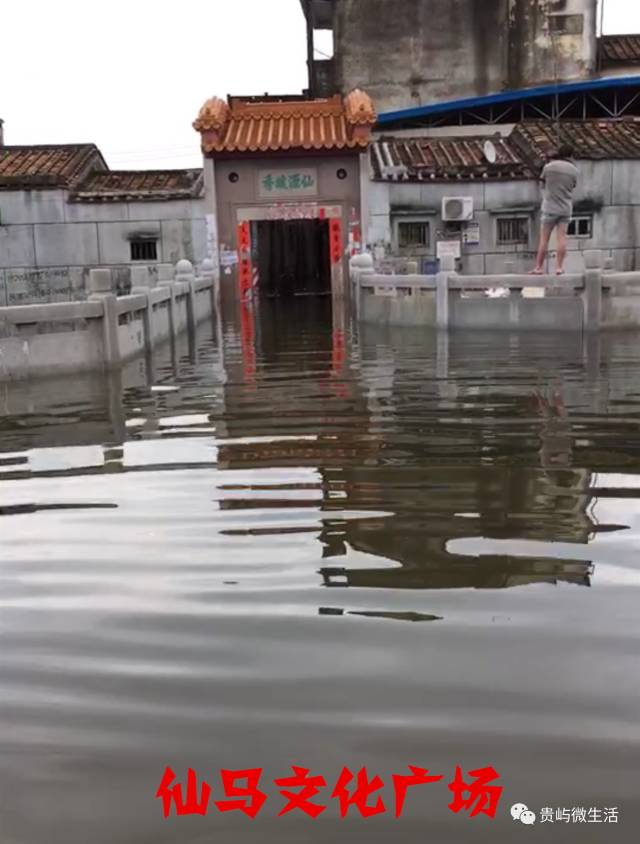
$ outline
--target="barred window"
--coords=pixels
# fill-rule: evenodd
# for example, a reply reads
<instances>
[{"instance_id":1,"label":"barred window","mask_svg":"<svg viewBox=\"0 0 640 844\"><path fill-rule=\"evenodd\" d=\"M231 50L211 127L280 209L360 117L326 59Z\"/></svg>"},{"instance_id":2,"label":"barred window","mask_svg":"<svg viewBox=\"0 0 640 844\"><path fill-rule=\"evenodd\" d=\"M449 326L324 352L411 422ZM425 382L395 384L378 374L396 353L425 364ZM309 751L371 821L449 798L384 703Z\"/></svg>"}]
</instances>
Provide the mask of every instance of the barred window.
<instances>
[{"instance_id":1,"label":"barred window","mask_svg":"<svg viewBox=\"0 0 640 844\"><path fill-rule=\"evenodd\" d=\"M157 241L149 238L144 238L142 239L133 239L130 243L131 261L157 261Z\"/></svg>"},{"instance_id":2,"label":"barred window","mask_svg":"<svg viewBox=\"0 0 640 844\"><path fill-rule=\"evenodd\" d=\"M428 221L404 221L398 223L398 246L401 248L413 248L417 247L422 248L428 247L430 243L430 226Z\"/></svg>"},{"instance_id":3,"label":"barred window","mask_svg":"<svg viewBox=\"0 0 640 844\"><path fill-rule=\"evenodd\" d=\"M526 217L505 217L497 219L497 241L498 245L528 245L529 241L529 219Z\"/></svg>"},{"instance_id":4,"label":"barred window","mask_svg":"<svg viewBox=\"0 0 640 844\"><path fill-rule=\"evenodd\" d=\"M585 238L591 238L593 235L593 217L589 215L573 217L568 226L568 237Z\"/></svg>"}]
</instances>

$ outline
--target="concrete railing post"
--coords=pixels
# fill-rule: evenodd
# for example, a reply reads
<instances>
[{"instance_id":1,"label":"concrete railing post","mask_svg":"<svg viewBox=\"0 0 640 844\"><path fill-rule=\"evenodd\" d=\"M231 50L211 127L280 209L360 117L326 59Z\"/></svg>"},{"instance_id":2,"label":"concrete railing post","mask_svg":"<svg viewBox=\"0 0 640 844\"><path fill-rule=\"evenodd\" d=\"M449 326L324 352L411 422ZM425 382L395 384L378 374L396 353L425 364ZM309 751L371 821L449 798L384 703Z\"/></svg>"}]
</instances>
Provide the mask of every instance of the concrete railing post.
<instances>
[{"instance_id":1,"label":"concrete railing post","mask_svg":"<svg viewBox=\"0 0 640 844\"><path fill-rule=\"evenodd\" d=\"M173 274L172 272L170 277L159 278L158 286L169 290L170 294L170 299L168 300L169 318L169 335L173 344L176 335L177 327L176 313L175 290Z\"/></svg>"},{"instance_id":2,"label":"concrete railing post","mask_svg":"<svg viewBox=\"0 0 640 844\"><path fill-rule=\"evenodd\" d=\"M153 351L154 343L153 318L153 306L150 293L155 284L147 266L133 266L131 269L131 294L145 296L146 301L146 305L143 312L143 319L145 348L145 352L149 354Z\"/></svg>"},{"instance_id":3,"label":"concrete railing post","mask_svg":"<svg viewBox=\"0 0 640 844\"><path fill-rule=\"evenodd\" d=\"M218 339L222 337L221 320L220 295L220 286L215 267L214 260L207 258L201 263L200 275L202 279L208 281L210 285L210 312L211 318L215 327L216 336Z\"/></svg>"},{"instance_id":4,"label":"concrete railing post","mask_svg":"<svg viewBox=\"0 0 640 844\"><path fill-rule=\"evenodd\" d=\"M586 331L598 331L602 322L602 300L603 254L600 250L587 250L584 252L585 270L584 297L584 326Z\"/></svg>"},{"instance_id":5,"label":"concrete railing post","mask_svg":"<svg viewBox=\"0 0 640 844\"><path fill-rule=\"evenodd\" d=\"M436 324L439 329L447 329L449 325L449 278L455 274L455 258L449 255L445 255L441 258L440 265L440 270L436 276Z\"/></svg>"},{"instance_id":6,"label":"concrete railing post","mask_svg":"<svg viewBox=\"0 0 640 844\"><path fill-rule=\"evenodd\" d=\"M184 283L188 285L187 305L187 326L190 337L194 337L196 322L195 301L196 297L195 284L195 277L193 264L189 260L183 259L177 262L175 269L175 282Z\"/></svg>"},{"instance_id":7,"label":"concrete railing post","mask_svg":"<svg viewBox=\"0 0 640 844\"><path fill-rule=\"evenodd\" d=\"M112 289L112 275L110 269L91 269L89 273L88 288L88 301L101 301L103 305L103 332L104 362L107 369L118 368L121 364L121 356L118 331L117 299Z\"/></svg>"},{"instance_id":8,"label":"concrete railing post","mask_svg":"<svg viewBox=\"0 0 640 844\"><path fill-rule=\"evenodd\" d=\"M366 252L354 255L350 260L349 265L350 276L354 290L351 291L355 293L354 299L356 318L359 318L361 313L361 281L364 276L369 276L374 274L374 261L372 256Z\"/></svg>"}]
</instances>

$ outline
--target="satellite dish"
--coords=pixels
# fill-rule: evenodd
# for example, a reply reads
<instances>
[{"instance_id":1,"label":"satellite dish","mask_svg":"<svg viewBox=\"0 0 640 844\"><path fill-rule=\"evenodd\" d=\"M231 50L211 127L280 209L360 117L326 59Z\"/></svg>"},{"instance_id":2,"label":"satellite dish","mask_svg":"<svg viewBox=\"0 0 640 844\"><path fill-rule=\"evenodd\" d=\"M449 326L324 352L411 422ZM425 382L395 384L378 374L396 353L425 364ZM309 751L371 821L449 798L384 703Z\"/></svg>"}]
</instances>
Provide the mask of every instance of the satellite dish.
<instances>
[{"instance_id":1,"label":"satellite dish","mask_svg":"<svg viewBox=\"0 0 640 844\"><path fill-rule=\"evenodd\" d=\"M489 164L494 164L497 160L497 152L496 148L494 144L491 140L486 140L483 148L485 157Z\"/></svg>"}]
</instances>

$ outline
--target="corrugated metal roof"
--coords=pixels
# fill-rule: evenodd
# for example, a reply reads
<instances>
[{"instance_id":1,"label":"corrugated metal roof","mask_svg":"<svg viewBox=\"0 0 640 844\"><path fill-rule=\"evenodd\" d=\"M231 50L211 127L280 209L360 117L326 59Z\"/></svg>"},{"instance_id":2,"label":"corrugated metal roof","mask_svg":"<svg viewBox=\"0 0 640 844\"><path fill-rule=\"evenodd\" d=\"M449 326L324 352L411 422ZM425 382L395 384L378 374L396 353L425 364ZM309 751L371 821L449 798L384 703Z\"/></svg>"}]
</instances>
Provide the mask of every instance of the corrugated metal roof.
<instances>
[{"instance_id":1,"label":"corrugated metal roof","mask_svg":"<svg viewBox=\"0 0 640 844\"><path fill-rule=\"evenodd\" d=\"M370 152L373 178L386 181L511 180L536 178L542 166L557 149L560 143L568 143L574 148L576 160L640 159L640 119L606 121L598 120L562 123L559 135L556 123L544 121L532 121L519 123L508 138L468 136L408 138L402 137L379 137L372 145ZM492 140L496 151L496 163L491 163L485 158L484 146L487 140Z\"/></svg>"},{"instance_id":2,"label":"corrugated metal roof","mask_svg":"<svg viewBox=\"0 0 640 844\"><path fill-rule=\"evenodd\" d=\"M74 201L102 202L109 201L185 199L201 196L203 189L203 172L200 168L186 170L114 171L93 173L77 185L70 198Z\"/></svg>"},{"instance_id":3,"label":"corrugated metal roof","mask_svg":"<svg viewBox=\"0 0 640 844\"><path fill-rule=\"evenodd\" d=\"M533 179L534 173L517 148L512 147L508 140L491 137L406 138L381 137L372 144L371 157L374 179L420 181L430 180L489 179ZM484 146L487 140L492 140L496 151L496 162L492 164L487 161L484 152Z\"/></svg>"},{"instance_id":4,"label":"corrugated metal roof","mask_svg":"<svg viewBox=\"0 0 640 844\"><path fill-rule=\"evenodd\" d=\"M607 89L640 87L640 74L630 76L610 77L585 81L541 86L532 88L509 91L482 96L442 102L379 114L377 122L381 125L441 114L496 105L504 105L536 98L603 91Z\"/></svg>"},{"instance_id":5,"label":"corrugated metal roof","mask_svg":"<svg viewBox=\"0 0 640 844\"><path fill-rule=\"evenodd\" d=\"M376 115L370 98L361 91L354 91L343 100L340 96L324 99L275 102L271 99L264 102L231 100L229 104L215 97L205 103L193 127L202 134L202 148L205 153L227 153L270 152L296 150L364 149L369 143L370 128L375 121Z\"/></svg>"},{"instance_id":6,"label":"corrugated metal roof","mask_svg":"<svg viewBox=\"0 0 640 844\"><path fill-rule=\"evenodd\" d=\"M603 64L607 65L630 64L640 63L640 35L607 35L599 39L600 53Z\"/></svg>"},{"instance_id":7,"label":"corrugated metal roof","mask_svg":"<svg viewBox=\"0 0 640 844\"><path fill-rule=\"evenodd\" d=\"M9 190L28 188L71 188L91 170L106 170L107 166L98 148L93 144L78 144L74 145L0 146L0 189Z\"/></svg>"}]
</instances>

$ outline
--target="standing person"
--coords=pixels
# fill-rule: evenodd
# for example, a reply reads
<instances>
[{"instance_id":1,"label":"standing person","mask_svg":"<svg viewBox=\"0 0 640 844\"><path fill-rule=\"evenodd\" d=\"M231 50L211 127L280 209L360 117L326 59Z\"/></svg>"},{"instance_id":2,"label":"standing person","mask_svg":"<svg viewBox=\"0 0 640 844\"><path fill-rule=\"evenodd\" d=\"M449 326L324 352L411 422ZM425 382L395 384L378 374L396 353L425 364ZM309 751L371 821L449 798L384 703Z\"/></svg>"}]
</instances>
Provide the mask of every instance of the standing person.
<instances>
[{"instance_id":1,"label":"standing person","mask_svg":"<svg viewBox=\"0 0 640 844\"><path fill-rule=\"evenodd\" d=\"M540 244L535 268L531 274L542 275L551 236L554 230L557 229L557 275L563 275L567 249L567 230L573 211L573 194L578 184L578 170L572 159L574 153L569 145L563 145L544 168L541 177L543 188L543 194Z\"/></svg>"}]
</instances>

